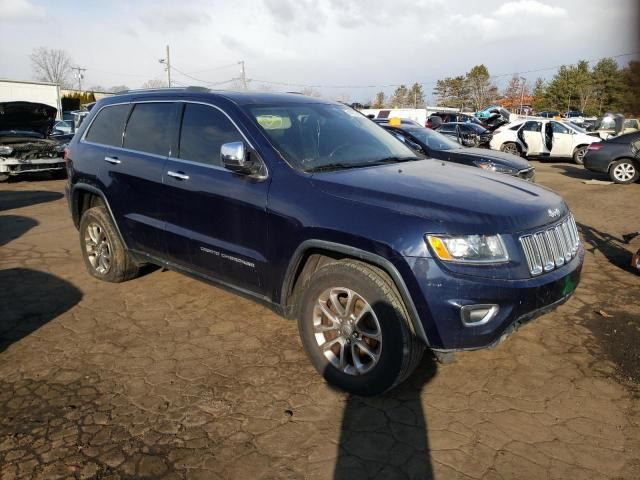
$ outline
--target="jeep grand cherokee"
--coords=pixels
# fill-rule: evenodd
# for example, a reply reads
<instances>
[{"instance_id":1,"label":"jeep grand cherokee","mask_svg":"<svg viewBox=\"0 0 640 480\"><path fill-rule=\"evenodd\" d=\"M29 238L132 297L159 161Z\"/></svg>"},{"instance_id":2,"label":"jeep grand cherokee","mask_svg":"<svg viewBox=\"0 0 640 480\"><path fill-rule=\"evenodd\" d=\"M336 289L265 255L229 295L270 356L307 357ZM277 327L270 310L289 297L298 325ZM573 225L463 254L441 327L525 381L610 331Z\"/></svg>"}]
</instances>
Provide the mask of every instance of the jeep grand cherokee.
<instances>
[{"instance_id":1,"label":"jeep grand cherokee","mask_svg":"<svg viewBox=\"0 0 640 480\"><path fill-rule=\"evenodd\" d=\"M352 393L367 395L382 393L405 379L419 362L425 347L439 353L493 346L522 323L568 299L578 283L584 254L574 220L564 201L548 189L494 172L423 158L358 112L338 103L292 94L215 92L193 87L131 92L100 100L71 142L67 155L67 196L88 272L99 279L116 283L136 277L143 263L152 263L217 282L273 305L283 315L297 319L303 345L313 365L327 380Z\"/></svg>"}]
</instances>

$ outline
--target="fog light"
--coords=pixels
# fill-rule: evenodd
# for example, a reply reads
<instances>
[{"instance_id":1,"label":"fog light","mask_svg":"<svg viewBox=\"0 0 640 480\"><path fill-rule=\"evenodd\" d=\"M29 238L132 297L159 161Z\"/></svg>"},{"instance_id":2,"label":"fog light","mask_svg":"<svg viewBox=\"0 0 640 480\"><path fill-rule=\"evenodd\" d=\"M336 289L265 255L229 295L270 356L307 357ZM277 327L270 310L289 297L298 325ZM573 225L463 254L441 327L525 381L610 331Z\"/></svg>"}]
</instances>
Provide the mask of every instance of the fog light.
<instances>
[{"instance_id":1,"label":"fog light","mask_svg":"<svg viewBox=\"0 0 640 480\"><path fill-rule=\"evenodd\" d=\"M496 316L499 310L499 306L495 304L478 304L476 305L469 305L461 306L460 311L461 320L464 326L471 327L483 325L487 323Z\"/></svg>"}]
</instances>

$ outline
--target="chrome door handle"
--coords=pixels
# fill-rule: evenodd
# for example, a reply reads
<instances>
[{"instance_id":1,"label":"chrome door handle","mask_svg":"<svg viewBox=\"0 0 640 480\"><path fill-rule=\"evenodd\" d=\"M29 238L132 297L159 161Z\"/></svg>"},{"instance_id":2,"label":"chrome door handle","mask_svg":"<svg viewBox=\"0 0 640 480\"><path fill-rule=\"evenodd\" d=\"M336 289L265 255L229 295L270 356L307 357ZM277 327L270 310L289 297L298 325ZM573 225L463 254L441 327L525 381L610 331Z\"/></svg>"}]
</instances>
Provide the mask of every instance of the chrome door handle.
<instances>
[{"instance_id":1,"label":"chrome door handle","mask_svg":"<svg viewBox=\"0 0 640 480\"><path fill-rule=\"evenodd\" d=\"M180 172L168 171L167 174L168 176L181 180L188 180L189 178L189 176L185 174Z\"/></svg>"},{"instance_id":2,"label":"chrome door handle","mask_svg":"<svg viewBox=\"0 0 640 480\"><path fill-rule=\"evenodd\" d=\"M107 156L103 158L105 159L104 160L109 163L114 165L122 163L121 162L117 157L113 157Z\"/></svg>"}]
</instances>

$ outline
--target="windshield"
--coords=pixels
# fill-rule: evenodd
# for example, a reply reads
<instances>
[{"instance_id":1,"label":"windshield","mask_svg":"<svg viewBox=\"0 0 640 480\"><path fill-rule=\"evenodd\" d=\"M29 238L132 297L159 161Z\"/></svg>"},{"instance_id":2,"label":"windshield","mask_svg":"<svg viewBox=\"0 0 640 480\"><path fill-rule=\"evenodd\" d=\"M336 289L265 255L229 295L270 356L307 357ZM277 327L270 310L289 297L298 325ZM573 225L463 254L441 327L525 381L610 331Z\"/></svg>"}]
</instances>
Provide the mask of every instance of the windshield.
<instances>
[{"instance_id":1,"label":"windshield","mask_svg":"<svg viewBox=\"0 0 640 480\"><path fill-rule=\"evenodd\" d=\"M288 105L248 107L250 114L257 122L272 143L290 165L298 170L311 171L360 167L381 163L421 159L414 152L369 119L352 109L341 105L312 103Z\"/></svg>"},{"instance_id":2,"label":"windshield","mask_svg":"<svg viewBox=\"0 0 640 480\"><path fill-rule=\"evenodd\" d=\"M429 148L435 150L451 150L463 148L459 143L440 133L426 128L413 128L405 130Z\"/></svg>"}]
</instances>

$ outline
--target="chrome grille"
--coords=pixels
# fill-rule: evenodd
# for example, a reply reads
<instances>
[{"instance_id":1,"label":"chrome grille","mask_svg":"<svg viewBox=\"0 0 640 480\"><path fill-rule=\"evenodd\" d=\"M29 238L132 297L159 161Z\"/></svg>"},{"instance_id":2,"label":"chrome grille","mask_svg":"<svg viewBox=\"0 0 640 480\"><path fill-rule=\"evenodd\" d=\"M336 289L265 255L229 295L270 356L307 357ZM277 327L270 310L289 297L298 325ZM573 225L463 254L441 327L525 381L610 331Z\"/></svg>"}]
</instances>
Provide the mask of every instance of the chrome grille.
<instances>
[{"instance_id":1,"label":"chrome grille","mask_svg":"<svg viewBox=\"0 0 640 480\"><path fill-rule=\"evenodd\" d=\"M569 262L576 254L579 248L580 240L574 217L571 214L561 222L542 231L520 237L520 241L522 245L531 275L536 275L553 270Z\"/></svg>"}]
</instances>

